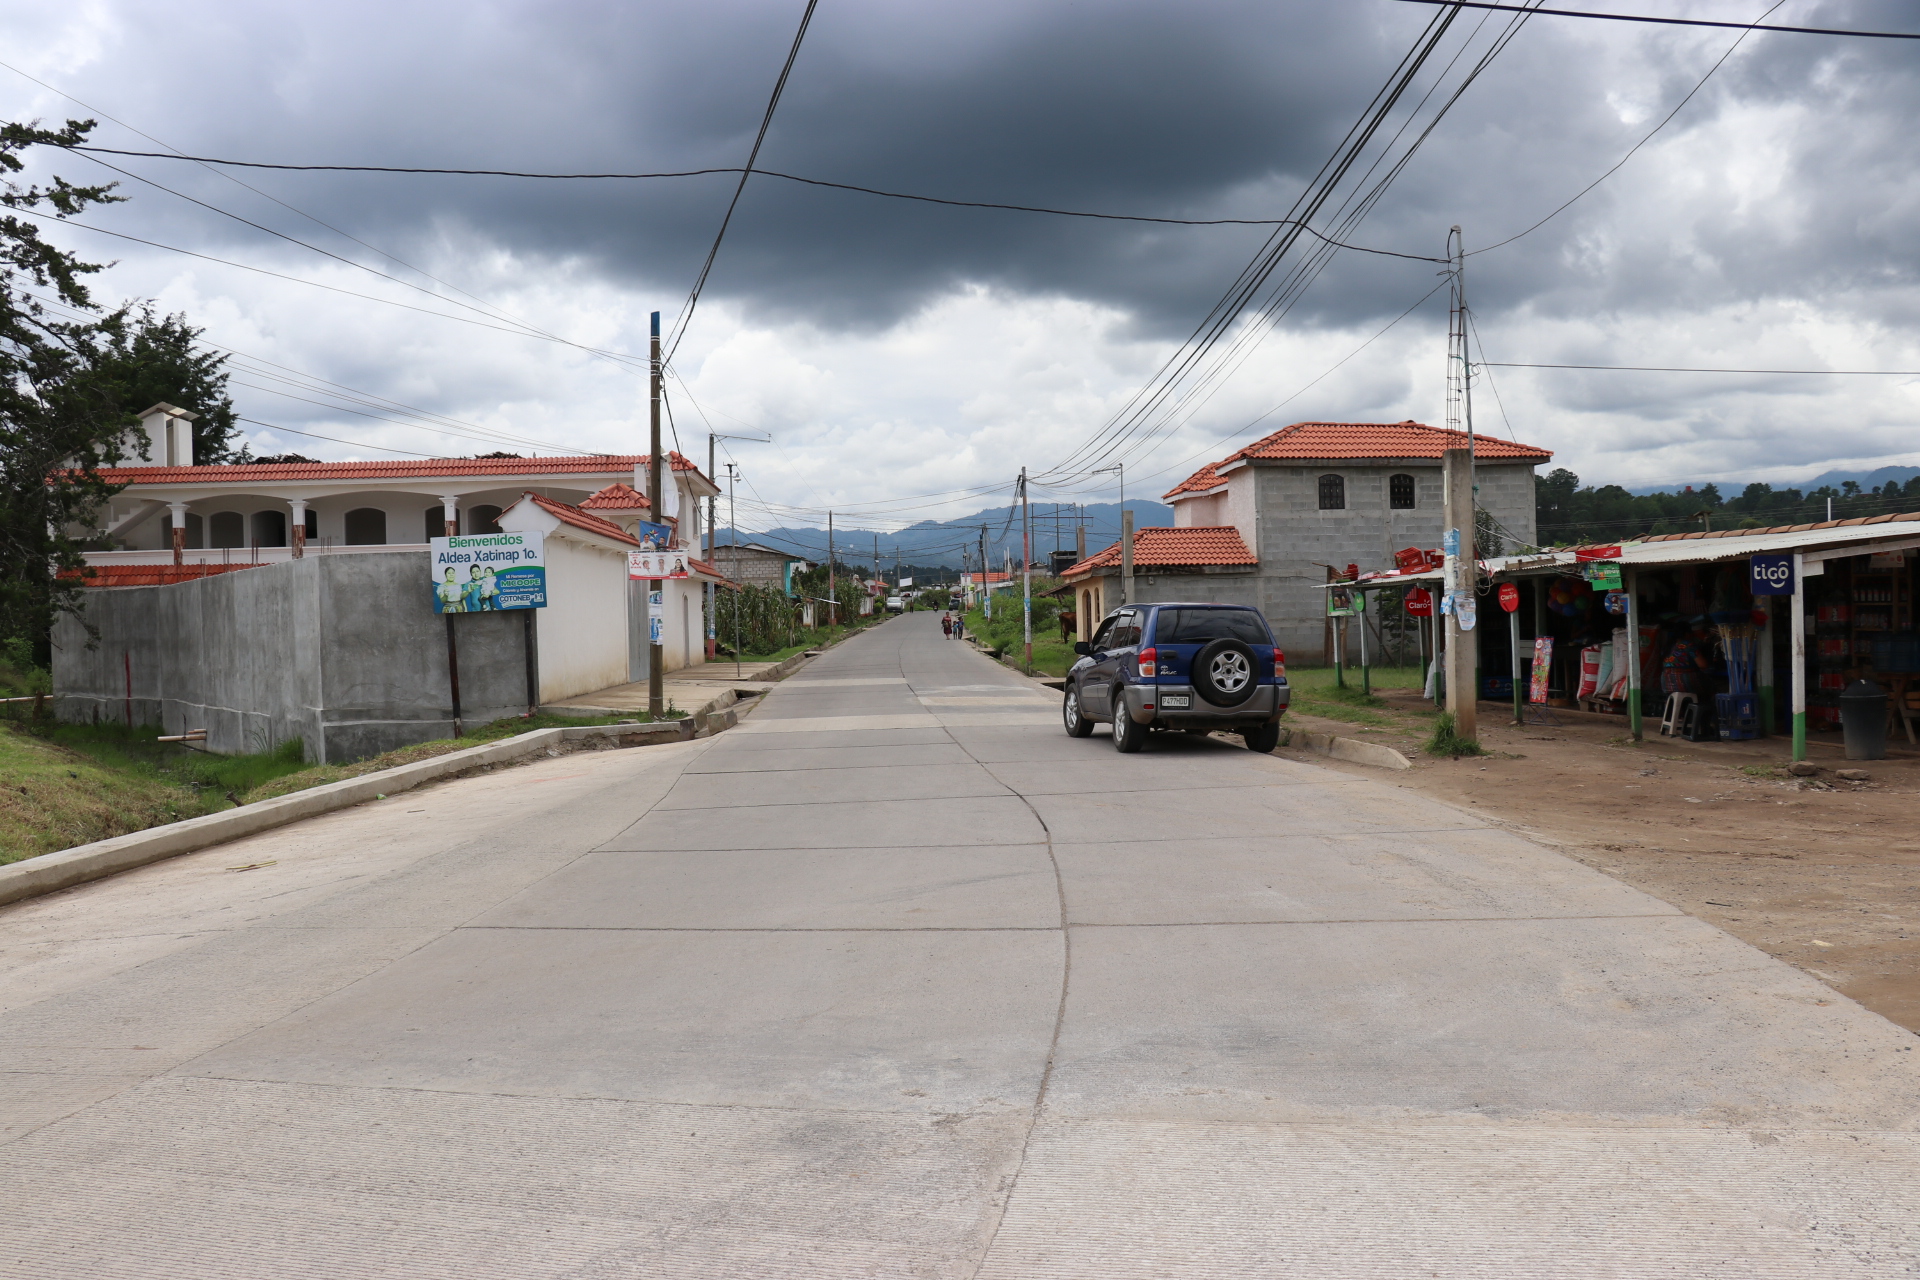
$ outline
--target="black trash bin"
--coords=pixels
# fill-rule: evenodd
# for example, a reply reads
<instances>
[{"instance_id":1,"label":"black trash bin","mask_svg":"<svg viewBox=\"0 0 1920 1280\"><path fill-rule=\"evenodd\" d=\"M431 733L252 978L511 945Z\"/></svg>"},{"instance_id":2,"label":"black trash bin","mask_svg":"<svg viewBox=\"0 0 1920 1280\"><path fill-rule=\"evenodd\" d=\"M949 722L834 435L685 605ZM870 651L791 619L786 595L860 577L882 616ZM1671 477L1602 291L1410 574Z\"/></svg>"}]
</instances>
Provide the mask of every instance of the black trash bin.
<instances>
[{"instance_id":1,"label":"black trash bin","mask_svg":"<svg viewBox=\"0 0 1920 1280\"><path fill-rule=\"evenodd\" d=\"M1885 758L1888 694L1874 681L1862 679L1847 687L1839 697L1846 758L1850 760L1876 760Z\"/></svg>"}]
</instances>

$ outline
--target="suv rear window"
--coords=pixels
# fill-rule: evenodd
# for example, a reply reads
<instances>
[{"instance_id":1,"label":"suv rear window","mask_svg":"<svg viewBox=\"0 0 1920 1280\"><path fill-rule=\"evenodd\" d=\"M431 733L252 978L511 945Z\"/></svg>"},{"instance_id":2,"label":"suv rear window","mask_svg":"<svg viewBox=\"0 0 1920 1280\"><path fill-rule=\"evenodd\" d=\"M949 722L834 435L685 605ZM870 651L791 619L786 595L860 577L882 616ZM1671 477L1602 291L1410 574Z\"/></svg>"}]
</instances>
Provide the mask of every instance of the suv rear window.
<instances>
[{"instance_id":1,"label":"suv rear window","mask_svg":"<svg viewBox=\"0 0 1920 1280\"><path fill-rule=\"evenodd\" d=\"M1155 642L1161 644L1184 643L1202 643L1222 638L1234 638L1249 644L1271 645L1273 641L1263 618L1252 610L1224 608L1174 608L1160 610L1155 623Z\"/></svg>"}]
</instances>

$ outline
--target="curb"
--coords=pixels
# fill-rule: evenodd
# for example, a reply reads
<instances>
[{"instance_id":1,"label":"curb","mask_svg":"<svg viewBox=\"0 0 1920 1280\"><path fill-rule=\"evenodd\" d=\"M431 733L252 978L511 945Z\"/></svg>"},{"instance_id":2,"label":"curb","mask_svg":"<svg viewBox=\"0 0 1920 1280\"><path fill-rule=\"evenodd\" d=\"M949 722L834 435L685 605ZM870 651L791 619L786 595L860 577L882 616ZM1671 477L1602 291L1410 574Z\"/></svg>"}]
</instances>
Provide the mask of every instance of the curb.
<instances>
[{"instance_id":1,"label":"curb","mask_svg":"<svg viewBox=\"0 0 1920 1280\"><path fill-rule=\"evenodd\" d=\"M1413 763L1399 751L1381 744L1319 732L1283 728L1280 745L1319 752L1343 761L1397 770L1413 769Z\"/></svg>"},{"instance_id":2,"label":"curb","mask_svg":"<svg viewBox=\"0 0 1920 1280\"><path fill-rule=\"evenodd\" d=\"M497 742L312 788L223 812L152 828L0 866L0 905L39 896L389 795L483 766L517 760L567 743L609 738L616 747L637 747L692 740L731 728L737 719L731 690L684 719L662 724L625 724L540 729Z\"/></svg>"}]
</instances>

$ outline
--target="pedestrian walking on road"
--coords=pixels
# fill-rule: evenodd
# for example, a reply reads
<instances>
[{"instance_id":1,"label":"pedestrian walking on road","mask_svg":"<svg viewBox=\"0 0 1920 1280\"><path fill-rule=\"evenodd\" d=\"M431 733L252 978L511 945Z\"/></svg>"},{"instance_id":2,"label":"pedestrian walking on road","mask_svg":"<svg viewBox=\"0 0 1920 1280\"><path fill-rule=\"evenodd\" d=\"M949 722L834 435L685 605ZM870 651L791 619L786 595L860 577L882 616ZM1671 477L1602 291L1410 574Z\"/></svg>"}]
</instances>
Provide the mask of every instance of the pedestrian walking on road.
<instances>
[{"instance_id":1,"label":"pedestrian walking on road","mask_svg":"<svg viewBox=\"0 0 1920 1280\"><path fill-rule=\"evenodd\" d=\"M963 639L964 622L962 618L957 617L953 619L951 635L954 640Z\"/></svg>"},{"instance_id":2,"label":"pedestrian walking on road","mask_svg":"<svg viewBox=\"0 0 1920 1280\"><path fill-rule=\"evenodd\" d=\"M953 621L951 613L943 614L941 622L944 637L952 638L953 628Z\"/></svg>"}]
</instances>

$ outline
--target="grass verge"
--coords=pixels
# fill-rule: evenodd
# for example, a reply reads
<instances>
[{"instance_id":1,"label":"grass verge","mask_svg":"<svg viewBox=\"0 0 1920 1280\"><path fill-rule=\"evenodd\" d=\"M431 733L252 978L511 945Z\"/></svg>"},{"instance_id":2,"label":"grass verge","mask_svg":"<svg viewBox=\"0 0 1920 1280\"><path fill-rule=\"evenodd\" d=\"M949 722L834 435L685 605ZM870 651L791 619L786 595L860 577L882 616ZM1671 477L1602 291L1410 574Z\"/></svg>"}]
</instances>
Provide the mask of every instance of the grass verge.
<instances>
[{"instance_id":1,"label":"grass verge","mask_svg":"<svg viewBox=\"0 0 1920 1280\"><path fill-rule=\"evenodd\" d=\"M1022 615L1018 598L1008 601L1003 597L995 599L998 609L990 621L979 608L965 613L965 625L969 632L991 647L1001 650L1018 664L1024 656ZM1060 642L1056 625L1050 622L1044 631L1037 625L1033 641L1033 674L1062 677L1077 659L1069 642Z\"/></svg>"},{"instance_id":2,"label":"grass verge","mask_svg":"<svg viewBox=\"0 0 1920 1280\"><path fill-rule=\"evenodd\" d=\"M302 761L298 740L263 754L222 756L155 741L161 730L153 727L0 724L0 864L191 818L357 776L470 748L538 729L648 720L644 713L622 716L509 718L474 728L462 737L421 743L347 765L308 765Z\"/></svg>"}]
</instances>

